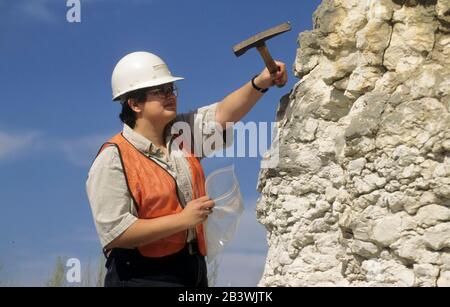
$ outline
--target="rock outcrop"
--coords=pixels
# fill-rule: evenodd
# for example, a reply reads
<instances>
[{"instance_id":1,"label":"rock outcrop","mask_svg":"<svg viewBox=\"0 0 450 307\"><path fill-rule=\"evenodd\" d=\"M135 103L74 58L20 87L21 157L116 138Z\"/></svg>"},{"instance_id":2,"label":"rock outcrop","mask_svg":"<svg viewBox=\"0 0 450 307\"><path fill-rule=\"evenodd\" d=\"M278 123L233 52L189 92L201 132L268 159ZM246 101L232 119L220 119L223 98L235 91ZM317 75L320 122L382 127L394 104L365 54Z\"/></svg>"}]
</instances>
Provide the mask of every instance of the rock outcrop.
<instances>
[{"instance_id":1,"label":"rock outcrop","mask_svg":"<svg viewBox=\"0 0 450 307\"><path fill-rule=\"evenodd\" d=\"M299 48L294 70L300 81L289 95L282 99L277 115L277 139L265 159L280 158L276 167L261 169L258 190L262 193L257 208L258 220L267 228L269 249L265 271L259 285L266 286L450 286L450 0L324 0L314 15L314 30L299 35Z\"/></svg>"}]
</instances>

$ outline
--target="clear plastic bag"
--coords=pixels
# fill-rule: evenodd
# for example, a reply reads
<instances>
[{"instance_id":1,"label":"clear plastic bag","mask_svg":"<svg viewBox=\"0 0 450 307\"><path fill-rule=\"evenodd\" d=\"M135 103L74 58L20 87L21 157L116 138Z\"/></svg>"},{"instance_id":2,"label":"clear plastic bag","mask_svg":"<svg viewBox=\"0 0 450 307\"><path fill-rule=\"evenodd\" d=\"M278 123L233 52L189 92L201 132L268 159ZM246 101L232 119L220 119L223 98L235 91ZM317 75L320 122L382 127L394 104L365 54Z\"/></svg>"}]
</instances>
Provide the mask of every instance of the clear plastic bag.
<instances>
[{"instance_id":1,"label":"clear plastic bag","mask_svg":"<svg viewBox=\"0 0 450 307\"><path fill-rule=\"evenodd\" d=\"M239 184L234 171L234 165L219 169L211 173L206 179L205 186L207 194L215 203L213 211L209 216L206 222L206 231L207 257L208 267L210 279L210 287L217 276L217 271L220 260L218 256L227 244L229 244L233 238L239 225L240 218L244 210L242 197L240 191Z\"/></svg>"}]
</instances>

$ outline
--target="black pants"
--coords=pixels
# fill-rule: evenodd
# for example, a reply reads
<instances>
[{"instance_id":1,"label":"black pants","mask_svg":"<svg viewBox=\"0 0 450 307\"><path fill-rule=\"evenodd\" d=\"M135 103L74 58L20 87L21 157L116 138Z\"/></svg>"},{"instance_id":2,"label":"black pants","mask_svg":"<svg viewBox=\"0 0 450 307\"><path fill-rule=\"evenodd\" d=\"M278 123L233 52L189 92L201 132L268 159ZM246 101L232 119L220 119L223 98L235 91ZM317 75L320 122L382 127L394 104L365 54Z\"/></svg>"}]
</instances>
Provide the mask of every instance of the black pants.
<instances>
[{"instance_id":1,"label":"black pants","mask_svg":"<svg viewBox=\"0 0 450 307\"><path fill-rule=\"evenodd\" d=\"M207 271L205 259L198 251L190 252L187 244L185 248L176 254L158 258L143 257L137 249L113 249L108 258L106 265L107 271L105 279L105 287L208 287L207 275Z\"/></svg>"}]
</instances>

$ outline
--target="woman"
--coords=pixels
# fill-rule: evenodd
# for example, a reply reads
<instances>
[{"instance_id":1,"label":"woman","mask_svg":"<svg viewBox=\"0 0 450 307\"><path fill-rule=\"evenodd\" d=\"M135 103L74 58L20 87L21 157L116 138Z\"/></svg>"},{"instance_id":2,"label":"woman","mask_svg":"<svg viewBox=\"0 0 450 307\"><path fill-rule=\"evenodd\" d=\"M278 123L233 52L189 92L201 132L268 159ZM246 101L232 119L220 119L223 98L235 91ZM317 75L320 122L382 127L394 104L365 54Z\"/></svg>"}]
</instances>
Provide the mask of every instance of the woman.
<instances>
[{"instance_id":1,"label":"woman","mask_svg":"<svg viewBox=\"0 0 450 307\"><path fill-rule=\"evenodd\" d=\"M210 123L217 123L217 128L223 130L227 122L238 122L255 104L271 86L285 84L287 80L285 65L279 61L280 72L272 76L266 69L241 88L232 93L219 103L204 107L190 113L177 115L177 92L174 82L183 78L173 77L162 59L152 53L136 52L126 56L116 64L112 77L113 100L121 101L122 109L120 117L124 124L123 132L115 136L102 146L89 172L87 183L87 192L97 230L107 258L105 286L131 287L136 286L207 286L207 276L205 260L206 248L203 225L215 204L205 193L204 175L200 160L205 154L196 157L191 149L173 145L178 135L171 135L171 129L175 123L186 122L192 131ZM204 133L199 141L194 138L194 142L201 142L210 134ZM182 157L176 154L182 152Z\"/></svg>"}]
</instances>

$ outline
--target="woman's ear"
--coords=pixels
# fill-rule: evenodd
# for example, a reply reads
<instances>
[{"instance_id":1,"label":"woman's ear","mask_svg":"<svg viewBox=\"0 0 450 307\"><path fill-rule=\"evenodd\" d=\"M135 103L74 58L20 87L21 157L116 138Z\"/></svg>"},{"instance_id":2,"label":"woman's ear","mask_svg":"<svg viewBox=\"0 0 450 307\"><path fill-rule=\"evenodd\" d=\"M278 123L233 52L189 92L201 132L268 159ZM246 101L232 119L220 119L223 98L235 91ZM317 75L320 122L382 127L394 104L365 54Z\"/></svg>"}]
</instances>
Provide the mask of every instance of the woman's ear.
<instances>
[{"instance_id":1,"label":"woman's ear","mask_svg":"<svg viewBox=\"0 0 450 307\"><path fill-rule=\"evenodd\" d=\"M140 105L135 99L129 98L126 103L129 105L130 109L137 113L141 113L142 111L141 103Z\"/></svg>"}]
</instances>

